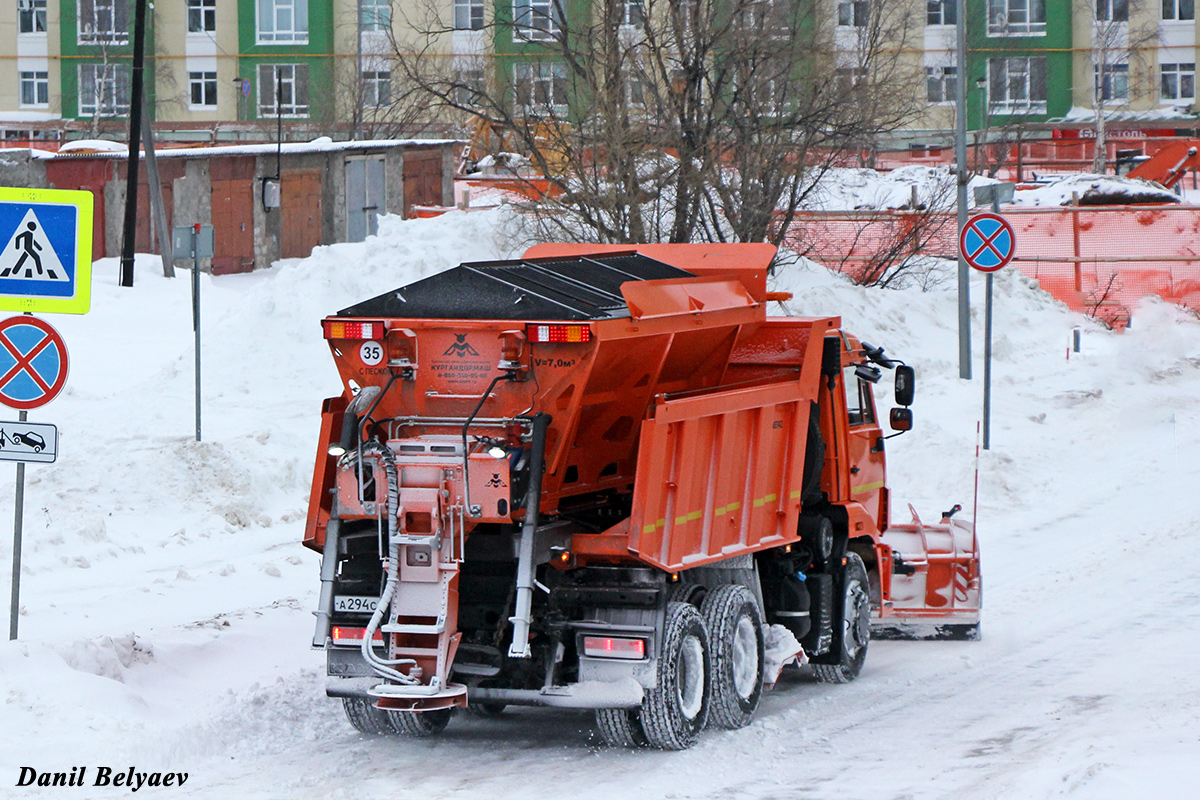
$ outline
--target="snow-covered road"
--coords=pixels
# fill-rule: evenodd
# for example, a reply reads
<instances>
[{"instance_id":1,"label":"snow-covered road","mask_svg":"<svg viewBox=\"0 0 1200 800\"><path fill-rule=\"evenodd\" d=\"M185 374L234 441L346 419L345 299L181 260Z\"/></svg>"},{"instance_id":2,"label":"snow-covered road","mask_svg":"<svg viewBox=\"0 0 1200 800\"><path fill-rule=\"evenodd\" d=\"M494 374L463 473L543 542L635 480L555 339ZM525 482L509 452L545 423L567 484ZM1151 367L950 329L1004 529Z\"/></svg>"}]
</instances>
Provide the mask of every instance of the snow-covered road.
<instances>
[{"instance_id":1,"label":"snow-covered road","mask_svg":"<svg viewBox=\"0 0 1200 800\"><path fill-rule=\"evenodd\" d=\"M113 787L16 787L22 766L50 772L100 767L189 773L182 788L144 788L129 795L216 799L385 798L897 798L1188 797L1200 783L1200 692L1190 674L1200 655L1200 460L1200 323L1172 307L1147 302L1126 335L1110 334L1075 318L1013 271L997 276L992 451L982 454L978 509L985 589L983 639L978 642L875 641L860 680L842 687L814 683L801 670L787 671L749 728L708 734L683 754L603 748L586 713L516 708L493 720L459 715L436 740L370 739L355 733L323 691L322 655L309 649L319 559L300 545L320 400L338 386L317 322L324 314L442 268L502 252L495 212L386 224L369 245L337 245L261 274L204 280L205 441L192 442L190 302L186 277L168 282L142 261L134 290L115 287L115 265L100 262L89 316L52 318L71 348L72 372L65 395L29 418L60 425L59 463L28 469L20 641L1 646L0 797L121 798L127 790ZM976 381L959 380L952 291L862 291L823 270L797 267L779 279L793 314L842 314L847 327L917 367L916 430L888 443L896 518L910 501L928 518L958 502L971 514L981 383L982 326L975 325ZM1072 326L1084 324L1083 352L1066 357ZM0 475L0 515L12 508L12 480Z\"/></svg>"}]
</instances>

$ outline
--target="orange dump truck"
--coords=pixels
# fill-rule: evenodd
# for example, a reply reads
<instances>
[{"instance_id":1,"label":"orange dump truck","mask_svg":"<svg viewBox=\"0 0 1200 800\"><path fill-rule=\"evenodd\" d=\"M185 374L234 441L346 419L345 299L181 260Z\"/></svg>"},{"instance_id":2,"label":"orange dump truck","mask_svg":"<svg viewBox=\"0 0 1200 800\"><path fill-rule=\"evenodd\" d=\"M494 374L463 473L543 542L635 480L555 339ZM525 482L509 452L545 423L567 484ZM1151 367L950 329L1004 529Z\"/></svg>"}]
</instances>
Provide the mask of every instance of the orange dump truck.
<instances>
[{"instance_id":1,"label":"orange dump truck","mask_svg":"<svg viewBox=\"0 0 1200 800\"><path fill-rule=\"evenodd\" d=\"M851 681L863 667L872 625L917 623L967 635L978 625L980 585L977 548L971 525L946 516L935 526L891 524L883 439L871 388L886 368L896 370L894 429L911 428L912 370L841 330L838 318L768 318L766 279L775 248L753 245L538 245L517 261L469 263L359 303L322 321L344 388L325 402L304 544L323 553L315 646L327 652L330 696L341 698L349 720L362 732L428 735L442 731L456 706L488 714L513 704L595 709L599 733L610 743L682 749L706 726L737 728L750 722L763 692L766 640L780 639L824 681Z\"/></svg>"}]
</instances>

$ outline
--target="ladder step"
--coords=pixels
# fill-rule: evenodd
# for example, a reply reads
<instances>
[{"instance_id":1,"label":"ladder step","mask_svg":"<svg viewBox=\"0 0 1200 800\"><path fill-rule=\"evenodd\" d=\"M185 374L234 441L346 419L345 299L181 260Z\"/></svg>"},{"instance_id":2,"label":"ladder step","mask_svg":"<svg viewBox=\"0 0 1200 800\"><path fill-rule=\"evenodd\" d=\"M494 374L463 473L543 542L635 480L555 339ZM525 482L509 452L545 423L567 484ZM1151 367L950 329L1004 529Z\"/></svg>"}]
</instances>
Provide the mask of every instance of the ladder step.
<instances>
[{"instance_id":1,"label":"ladder step","mask_svg":"<svg viewBox=\"0 0 1200 800\"><path fill-rule=\"evenodd\" d=\"M380 630L385 633L429 634L431 635L444 633L446 625L442 622L434 625L406 624L386 624L381 626Z\"/></svg>"}]
</instances>

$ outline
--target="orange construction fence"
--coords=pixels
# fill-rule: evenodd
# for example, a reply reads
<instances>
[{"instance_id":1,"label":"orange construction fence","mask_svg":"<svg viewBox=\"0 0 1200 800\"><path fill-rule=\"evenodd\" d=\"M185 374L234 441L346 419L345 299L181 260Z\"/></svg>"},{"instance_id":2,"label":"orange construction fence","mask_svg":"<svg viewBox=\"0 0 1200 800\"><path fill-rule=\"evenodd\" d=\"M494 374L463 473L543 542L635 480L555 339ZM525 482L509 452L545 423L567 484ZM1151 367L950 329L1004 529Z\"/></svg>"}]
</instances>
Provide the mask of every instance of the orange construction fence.
<instances>
[{"instance_id":1,"label":"orange construction fence","mask_svg":"<svg viewBox=\"0 0 1200 800\"><path fill-rule=\"evenodd\" d=\"M1011 207L1000 210L1013 226L1017 242L1013 265L1037 280L1045 291L1075 310L1084 312L1119 328L1128 322L1130 310L1143 296L1154 295L1200 312L1200 207L1187 205L1165 206L1075 206L1044 208ZM878 266L882 252L892 264L914 256L956 259L959 250L955 214L902 211L873 212L809 212L797 216L784 244L816 261L856 277Z\"/></svg>"}]
</instances>

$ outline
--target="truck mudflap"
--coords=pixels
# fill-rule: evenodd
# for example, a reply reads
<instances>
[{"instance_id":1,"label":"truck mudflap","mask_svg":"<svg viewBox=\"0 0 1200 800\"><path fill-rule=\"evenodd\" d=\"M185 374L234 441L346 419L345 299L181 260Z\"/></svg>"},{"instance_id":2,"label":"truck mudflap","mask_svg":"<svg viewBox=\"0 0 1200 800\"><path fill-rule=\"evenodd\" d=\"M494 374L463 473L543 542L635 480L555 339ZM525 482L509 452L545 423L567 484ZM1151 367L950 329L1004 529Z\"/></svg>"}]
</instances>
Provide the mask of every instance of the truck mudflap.
<instances>
[{"instance_id":1,"label":"truck mudflap","mask_svg":"<svg viewBox=\"0 0 1200 800\"><path fill-rule=\"evenodd\" d=\"M877 633L922 636L957 636L963 638L975 638L980 618L982 590L978 541L972 523L944 517L937 525L924 524L910 504L912 523L890 526L882 537L882 544L892 550L891 595L876 612L873 625Z\"/></svg>"}]
</instances>

